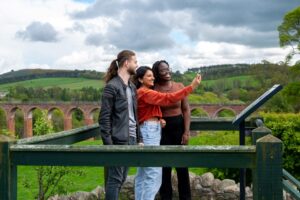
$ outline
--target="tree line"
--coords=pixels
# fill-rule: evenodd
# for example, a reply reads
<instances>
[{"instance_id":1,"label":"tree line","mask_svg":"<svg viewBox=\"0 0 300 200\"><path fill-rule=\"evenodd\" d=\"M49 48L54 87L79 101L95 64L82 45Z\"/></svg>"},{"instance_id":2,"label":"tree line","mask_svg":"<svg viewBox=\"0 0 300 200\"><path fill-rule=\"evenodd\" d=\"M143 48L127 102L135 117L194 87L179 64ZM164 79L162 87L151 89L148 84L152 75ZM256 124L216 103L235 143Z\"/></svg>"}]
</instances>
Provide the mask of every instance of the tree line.
<instances>
[{"instance_id":1,"label":"tree line","mask_svg":"<svg viewBox=\"0 0 300 200\"><path fill-rule=\"evenodd\" d=\"M283 63L275 64L264 60L262 63L245 66L246 65L240 65L216 66L201 72L205 81L201 85L194 93L197 95L203 95L207 92L211 92L217 95L217 97L221 99L226 98L232 101L236 100L247 103L251 103L253 101L275 84L280 84L284 86L283 90L274 96L266 106L267 110L278 112L300 112L300 106L298 102L300 102L300 63L290 66ZM1 101L8 101L19 100L24 102L53 101L100 101L103 88L97 89L90 86L75 90L67 88L54 87L50 88L45 88L39 87L37 88L18 85L17 86L9 88L7 96ZM189 70L182 74L179 72L172 73L173 80L180 82L186 85L190 83L198 69L193 67L192 71ZM223 69L224 75L220 78L208 81L207 76L211 78L220 76ZM217 69L221 70L219 73L215 73ZM228 74L234 74L240 76L232 76Z\"/></svg>"},{"instance_id":2,"label":"tree line","mask_svg":"<svg viewBox=\"0 0 300 200\"><path fill-rule=\"evenodd\" d=\"M73 90L68 88L63 88L57 87L47 88L37 87L39 88L28 87L28 88L23 86L17 85L17 86L9 88L8 93L4 99L2 100L5 101L10 101L19 100L23 102L29 102L52 101L100 101L101 96L103 88L98 89L91 87L84 87L80 89Z\"/></svg>"}]
</instances>

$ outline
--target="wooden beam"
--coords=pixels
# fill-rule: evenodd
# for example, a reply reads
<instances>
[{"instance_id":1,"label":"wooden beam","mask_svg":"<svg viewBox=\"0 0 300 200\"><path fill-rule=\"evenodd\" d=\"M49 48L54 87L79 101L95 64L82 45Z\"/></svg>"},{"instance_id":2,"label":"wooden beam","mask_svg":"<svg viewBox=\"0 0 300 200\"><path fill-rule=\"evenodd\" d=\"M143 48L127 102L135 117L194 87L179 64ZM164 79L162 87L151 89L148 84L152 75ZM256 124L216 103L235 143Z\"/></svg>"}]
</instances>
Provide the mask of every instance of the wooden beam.
<instances>
[{"instance_id":1,"label":"wooden beam","mask_svg":"<svg viewBox=\"0 0 300 200\"><path fill-rule=\"evenodd\" d=\"M255 146L247 146L243 147L237 146L157 146L138 146L112 145L98 146L94 145L90 146L53 145L52 145L15 145L10 148L12 156L12 160L11 162L17 165L50 165L73 166L150 166L162 166L185 167L209 167L232 168L238 168L242 167L247 168L253 168L255 165Z\"/></svg>"}]
</instances>

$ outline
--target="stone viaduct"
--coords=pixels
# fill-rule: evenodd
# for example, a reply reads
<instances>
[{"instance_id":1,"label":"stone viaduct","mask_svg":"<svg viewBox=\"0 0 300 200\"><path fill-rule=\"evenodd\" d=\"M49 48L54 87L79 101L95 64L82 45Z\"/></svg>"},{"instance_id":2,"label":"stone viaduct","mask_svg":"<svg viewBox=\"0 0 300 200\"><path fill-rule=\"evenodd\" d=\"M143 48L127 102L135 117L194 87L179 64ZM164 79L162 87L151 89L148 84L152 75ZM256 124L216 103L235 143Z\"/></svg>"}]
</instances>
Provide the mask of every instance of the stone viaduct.
<instances>
[{"instance_id":1,"label":"stone viaduct","mask_svg":"<svg viewBox=\"0 0 300 200\"><path fill-rule=\"evenodd\" d=\"M85 125L90 125L94 123L93 116L94 112L98 112L101 106L100 102L57 102L53 103L49 102L43 103L0 103L0 108L4 111L6 116L7 128L10 132L15 133L15 112L19 109L23 112L24 120L24 137L32 137L32 126L33 128L32 119L33 111L36 109L46 110L48 113L48 118L51 119L52 114L53 110L57 109L61 111L64 115L64 130L72 129L72 113L75 109L79 109L83 113ZM242 105L236 104L190 104L190 109L193 110L199 108L206 112L208 117L213 118L217 117L219 112L223 110L230 110L236 115L242 111L247 105L243 104Z\"/></svg>"}]
</instances>

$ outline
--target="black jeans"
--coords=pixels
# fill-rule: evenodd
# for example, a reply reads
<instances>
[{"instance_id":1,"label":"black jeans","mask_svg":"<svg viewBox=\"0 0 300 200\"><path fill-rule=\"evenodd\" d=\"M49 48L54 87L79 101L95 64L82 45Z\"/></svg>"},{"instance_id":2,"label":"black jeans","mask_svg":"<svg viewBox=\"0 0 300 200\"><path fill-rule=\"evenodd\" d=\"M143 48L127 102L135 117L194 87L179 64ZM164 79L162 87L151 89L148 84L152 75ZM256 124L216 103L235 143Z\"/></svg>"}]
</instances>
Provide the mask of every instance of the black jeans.
<instances>
[{"instance_id":1,"label":"black jeans","mask_svg":"<svg viewBox=\"0 0 300 200\"><path fill-rule=\"evenodd\" d=\"M184 122L183 117L181 114L180 116L170 117L163 117L166 121L166 127L162 128L162 134L161 145L181 145L182 136L184 132ZM191 195L190 182L189 177L188 168L176 168L178 183L179 199L182 200L189 200L191 199ZM160 196L162 200L172 200L172 191L171 174L172 168L170 167L163 167L162 184L160 190Z\"/></svg>"},{"instance_id":2,"label":"black jeans","mask_svg":"<svg viewBox=\"0 0 300 200\"><path fill-rule=\"evenodd\" d=\"M110 166L107 170L107 181L105 189L105 199L108 200L118 200L120 190L127 177L129 167ZM130 137L129 140L129 145L135 145L136 143L136 138Z\"/></svg>"}]
</instances>

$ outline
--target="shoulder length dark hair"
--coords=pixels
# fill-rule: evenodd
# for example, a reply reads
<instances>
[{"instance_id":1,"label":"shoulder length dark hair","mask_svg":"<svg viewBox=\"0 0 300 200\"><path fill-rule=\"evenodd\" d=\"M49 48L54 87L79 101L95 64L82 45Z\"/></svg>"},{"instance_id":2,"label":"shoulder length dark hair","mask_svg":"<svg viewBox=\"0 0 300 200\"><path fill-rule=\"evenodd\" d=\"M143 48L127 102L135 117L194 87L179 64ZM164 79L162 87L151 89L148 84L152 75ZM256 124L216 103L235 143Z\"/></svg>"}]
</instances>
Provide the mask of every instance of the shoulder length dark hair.
<instances>
[{"instance_id":1,"label":"shoulder length dark hair","mask_svg":"<svg viewBox=\"0 0 300 200\"><path fill-rule=\"evenodd\" d=\"M142 79L148 70L152 71L152 69L150 67L146 66L142 66L140 67L136 70L136 74L134 76L133 81L136 86L137 89L141 87L142 84L140 83L139 79Z\"/></svg>"}]
</instances>

